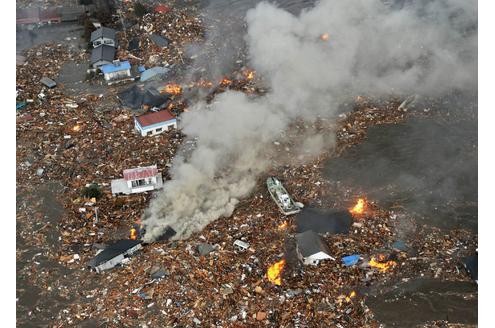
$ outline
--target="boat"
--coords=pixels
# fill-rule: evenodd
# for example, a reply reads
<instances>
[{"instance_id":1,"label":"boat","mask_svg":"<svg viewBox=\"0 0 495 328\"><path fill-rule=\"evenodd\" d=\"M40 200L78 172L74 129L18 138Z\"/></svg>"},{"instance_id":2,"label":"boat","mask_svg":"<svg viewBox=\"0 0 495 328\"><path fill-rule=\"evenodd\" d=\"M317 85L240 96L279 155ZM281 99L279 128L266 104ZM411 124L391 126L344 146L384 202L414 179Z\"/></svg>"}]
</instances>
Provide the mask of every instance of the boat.
<instances>
[{"instance_id":1,"label":"boat","mask_svg":"<svg viewBox=\"0 0 495 328\"><path fill-rule=\"evenodd\" d=\"M277 178L273 177L269 177L267 180L267 187L270 194L273 199L278 206L281 212L285 215L290 215L298 213L302 210L293 200L282 184Z\"/></svg>"}]
</instances>

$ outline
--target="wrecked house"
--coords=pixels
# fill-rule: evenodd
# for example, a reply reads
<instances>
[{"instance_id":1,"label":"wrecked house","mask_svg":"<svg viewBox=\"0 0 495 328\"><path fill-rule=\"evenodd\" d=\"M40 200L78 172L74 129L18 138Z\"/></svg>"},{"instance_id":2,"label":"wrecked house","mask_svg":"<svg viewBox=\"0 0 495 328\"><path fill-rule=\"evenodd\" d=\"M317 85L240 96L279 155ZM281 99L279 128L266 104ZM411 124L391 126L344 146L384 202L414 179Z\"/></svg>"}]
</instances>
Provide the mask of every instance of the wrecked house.
<instances>
[{"instance_id":1,"label":"wrecked house","mask_svg":"<svg viewBox=\"0 0 495 328\"><path fill-rule=\"evenodd\" d=\"M160 109L165 107L169 104L170 100L170 96L167 94L163 94L159 92L156 88L152 87L144 87L144 85L135 85L130 88L121 92L117 96L123 106L129 108L133 110L140 110L146 108L155 108Z\"/></svg>"},{"instance_id":2,"label":"wrecked house","mask_svg":"<svg viewBox=\"0 0 495 328\"><path fill-rule=\"evenodd\" d=\"M296 252L299 259L306 265L318 265L320 261L329 259L336 260L330 255L330 251L328 247L317 233L311 230L309 230L295 235L296 239Z\"/></svg>"},{"instance_id":3,"label":"wrecked house","mask_svg":"<svg viewBox=\"0 0 495 328\"><path fill-rule=\"evenodd\" d=\"M309 230L322 234L347 234L353 222L352 215L346 210L329 209L309 208L305 208L297 215L295 220L296 224L296 232L303 232Z\"/></svg>"},{"instance_id":4,"label":"wrecked house","mask_svg":"<svg viewBox=\"0 0 495 328\"><path fill-rule=\"evenodd\" d=\"M131 77L131 64L127 61L122 61L116 60L111 64L107 64L100 67L100 69L104 75L104 79L107 81L112 81L124 79Z\"/></svg>"},{"instance_id":5,"label":"wrecked house","mask_svg":"<svg viewBox=\"0 0 495 328\"><path fill-rule=\"evenodd\" d=\"M96 48L103 45L111 46L115 48L116 46L116 30L106 27L101 27L91 33L90 43L91 41L94 48Z\"/></svg>"},{"instance_id":6,"label":"wrecked house","mask_svg":"<svg viewBox=\"0 0 495 328\"><path fill-rule=\"evenodd\" d=\"M141 167L123 170L124 179L115 179L111 181L111 187L113 196L121 194L130 194L144 192L162 188L163 184L162 176L160 172L159 173L156 165L145 167Z\"/></svg>"},{"instance_id":7,"label":"wrecked house","mask_svg":"<svg viewBox=\"0 0 495 328\"><path fill-rule=\"evenodd\" d=\"M92 259L88 263L88 267L95 271L99 273L105 270L110 269L120 264L127 258L142 248L142 241L138 240L121 240L109 246L100 252Z\"/></svg>"},{"instance_id":8,"label":"wrecked house","mask_svg":"<svg viewBox=\"0 0 495 328\"><path fill-rule=\"evenodd\" d=\"M169 70L168 68L162 67L157 66L146 70L141 73L140 80L141 82L155 80L160 80L165 77Z\"/></svg>"},{"instance_id":9,"label":"wrecked house","mask_svg":"<svg viewBox=\"0 0 495 328\"><path fill-rule=\"evenodd\" d=\"M148 113L140 116L134 117L135 125L136 130L143 136L151 136L162 133L172 128L177 129L177 121L173 114L168 110L160 110L162 111Z\"/></svg>"},{"instance_id":10,"label":"wrecked house","mask_svg":"<svg viewBox=\"0 0 495 328\"><path fill-rule=\"evenodd\" d=\"M115 48L112 46L106 45L102 45L92 50L90 62L92 67L95 68L108 64L112 64L115 56Z\"/></svg>"}]
</instances>

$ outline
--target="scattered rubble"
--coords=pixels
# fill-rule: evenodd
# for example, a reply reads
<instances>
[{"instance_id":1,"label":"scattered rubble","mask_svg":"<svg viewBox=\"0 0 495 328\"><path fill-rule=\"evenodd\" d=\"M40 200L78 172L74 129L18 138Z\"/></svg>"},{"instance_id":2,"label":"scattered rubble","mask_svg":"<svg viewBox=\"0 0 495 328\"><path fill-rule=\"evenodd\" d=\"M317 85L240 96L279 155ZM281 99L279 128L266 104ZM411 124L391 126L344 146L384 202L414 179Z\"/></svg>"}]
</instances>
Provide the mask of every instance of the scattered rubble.
<instances>
[{"instance_id":1,"label":"scattered rubble","mask_svg":"<svg viewBox=\"0 0 495 328\"><path fill-rule=\"evenodd\" d=\"M16 169L18 234L25 246L17 249L17 259L31 255L18 273L32 284L67 301L67 305L54 315L53 326L79 325L87 319L113 326L229 326L233 325L310 326L316 322L323 326L340 327L357 327L378 325L372 313L364 303L365 293L360 291L373 284L390 284L420 276L455 281L467 281L471 278L462 270L461 258L472 255L477 247L477 234L461 229L448 231L419 225L405 212L384 210L370 200L363 200L363 212L354 207L362 192L324 178L321 172L322 165L330 156L337 156L365 137L367 128L373 125L397 123L415 115L428 116L437 113L413 110L413 100L393 99L377 105L372 98L358 97L336 123L322 119L311 128L336 132L337 142L334 152L321 155L303 164L283 165L274 158L270 172L260 180L251 197L242 200L230 218L220 218L186 240L172 242L165 240L146 245L135 256L119 260L123 265L99 274L89 273L85 264L118 240L126 239L153 196L152 192L112 197L111 179L119 179L126 168L154 165L167 181L172 159L185 137L175 129L144 138L135 131L133 113L123 108L116 96L121 87L109 86L107 95L82 94L78 97L65 95L63 85L48 90L39 83L43 76L56 77L64 62L89 60L88 54L72 52L57 44L45 44L26 51L25 63L17 66L17 102L25 101L28 105L17 111L16 131L17 135ZM117 32L120 45L117 57L149 68L157 66L186 65L190 60L184 54L183 45L201 40L204 32L201 18L189 10L171 6L145 15L123 32ZM322 237L330 257L338 260L322 261L316 266L302 266L298 258L294 240L297 230L296 217L283 215L271 199L265 183L267 176L277 176L295 199L312 207L350 209L352 223L346 232L340 231ZM261 95L264 91L251 71L244 69L221 81L206 84L209 99L230 88ZM50 269L44 269L40 256L72 272L72 281L48 282ZM49 208L57 211L59 221L50 221L46 208L51 206L36 194L48 187L55 189L56 199L62 208ZM275 145L284 153L308 123L294 122L293 137ZM167 108L179 115L187 107L187 100L176 94ZM135 20L132 3L123 2L123 16L127 23ZM160 35L170 40L165 47L154 46L151 35ZM398 235L398 224L410 226L408 236ZM98 185L99 195L81 192L91 185ZM184 89L198 87L199 82L179 81ZM266 271L277 263L272 284ZM129 50L127 46L131 40L137 40L138 50ZM29 254L29 249L41 249L41 255ZM98 287L89 287L91 281L99 281Z\"/></svg>"}]
</instances>

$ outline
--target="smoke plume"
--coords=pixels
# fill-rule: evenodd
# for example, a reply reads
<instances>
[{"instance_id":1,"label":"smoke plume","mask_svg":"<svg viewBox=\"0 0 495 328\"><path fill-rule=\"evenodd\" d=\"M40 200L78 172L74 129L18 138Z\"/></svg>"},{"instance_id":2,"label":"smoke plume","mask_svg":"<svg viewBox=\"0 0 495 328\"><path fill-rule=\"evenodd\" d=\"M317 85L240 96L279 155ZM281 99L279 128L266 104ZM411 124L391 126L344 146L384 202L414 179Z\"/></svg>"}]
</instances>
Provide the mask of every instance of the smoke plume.
<instances>
[{"instance_id":1,"label":"smoke plume","mask_svg":"<svg viewBox=\"0 0 495 328\"><path fill-rule=\"evenodd\" d=\"M146 240L151 241L161 235L168 225L178 232L175 238L184 238L222 216L230 216L239 200L249 195L257 179L269 166L270 147L296 118L311 123L319 117L332 117L343 100L355 95L370 94L375 96L420 94L425 95L438 95L454 89L477 89L477 2L470 0L408 2L400 8L391 7L378 0L321 1L313 8L304 10L297 16L264 1L246 13L247 33L246 38L250 63L268 83L271 92L255 100L239 92L229 91L218 96L213 104L197 103L191 111L183 114L181 124L182 131L190 138L195 138L196 146L188 156L180 155L174 159L170 173L172 179L166 182L163 190L151 203L145 214ZM313 135L305 143L312 148L319 149L324 140Z\"/></svg>"}]
</instances>

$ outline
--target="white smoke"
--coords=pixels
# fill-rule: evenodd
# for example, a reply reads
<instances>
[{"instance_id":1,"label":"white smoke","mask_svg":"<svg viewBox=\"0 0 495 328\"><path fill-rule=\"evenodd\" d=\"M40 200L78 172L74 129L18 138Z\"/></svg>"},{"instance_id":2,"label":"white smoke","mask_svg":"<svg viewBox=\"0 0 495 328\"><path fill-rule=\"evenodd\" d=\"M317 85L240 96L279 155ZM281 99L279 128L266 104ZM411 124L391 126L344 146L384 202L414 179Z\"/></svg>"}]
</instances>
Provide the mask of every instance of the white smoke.
<instances>
[{"instance_id":1,"label":"white smoke","mask_svg":"<svg viewBox=\"0 0 495 328\"><path fill-rule=\"evenodd\" d=\"M439 95L453 89L477 89L477 2L472 0L432 1L418 1L407 5L400 9L393 9L378 0L331 0L318 3L315 7L295 16L271 4L261 3L247 13L246 20L248 29L246 37L251 64L268 82L271 91L263 97L252 99L239 92L229 91L217 97L211 107L201 102L182 116L181 128L188 137L197 137L196 147L188 157L177 156L170 172L172 180L165 183L164 190L151 202L144 221L146 231L145 240L152 241L161 235L168 225L178 232L175 238L184 238L222 216L230 216L239 200L249 195L257 179L269 166L270 145L297 118L311 123L319 117L332 117L339 103L348 97L362 94L385 95L406 95L410 94ZM312 135L303 143L314 149L320 149L325 139ZM319 37L328 32L329 38L325 41Z\"/></svg>"}]
</instances>

